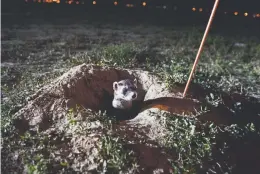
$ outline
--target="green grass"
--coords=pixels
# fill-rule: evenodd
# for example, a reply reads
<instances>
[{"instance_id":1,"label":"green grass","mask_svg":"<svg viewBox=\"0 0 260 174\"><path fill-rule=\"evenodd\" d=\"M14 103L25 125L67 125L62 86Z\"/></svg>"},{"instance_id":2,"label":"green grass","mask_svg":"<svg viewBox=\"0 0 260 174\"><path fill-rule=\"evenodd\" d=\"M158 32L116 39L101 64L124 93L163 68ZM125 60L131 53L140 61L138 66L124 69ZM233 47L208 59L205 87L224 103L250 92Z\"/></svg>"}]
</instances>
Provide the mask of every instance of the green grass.
<instances>
[{"instance_id":1,"label":"green grass","mask_svg":"<svg viewBox=\"0 0 260 174\"><path fill-rule=\"evenodd\" d=\"M16 37L12 39L18 42L4 40L2 44L9 62L18 63L18 65L1 67L1 90L8 98L1 102L1 132L4 145L2 158L9 160L8 153L19 151L22 164L27 167L29 172L46 173L52 165L59 171L72 170L71 166L73 159L79 158L75 156L56 161L49 155L59 148L58 144L52 142L42 131L35 134L27 132L23 135L18 135L13 124L13 114L25 105L28 95L32 94L38 89L74 66L83 63L93 63L99 65L106 65L127 68L141 68L153 72L159 76L171 87L178 83L185 84L198 49L203 33L202 28L153 28L154 30L142 26L134 27L112 26L111 29L105 27L99 30L94 29L85 24L73 27L84 29L74 32L70 26L63 26L63 32L59 31L59 26L44 25L40 26L28 26L32 34L23 34L23 27L12 29L3 27L3 33L17 33ZM232 150L233 144L249 142L254 143L254 138L259 140L259 132L253 123L243 127L235 125L225 127L216 125L212 123L202 123L195 119L191 119L175 117L168 117L167 122L168 133L161 145L177 153L177 158L170 160L175 173L193 173L210 171L231 173L235 171L237 166L229 161L228 153ZM219 92L236 93L258 97L259 103L260 85L260 46L258 38L231 37L209 34L195 74L193 82L207 89L212 89L217 92L205 98L208 102L215 105L222 104ZM97 159L102 165L98 169L116 173L138 166L135 158L125 146L125 141L111 133L111 122L100 115L87 111L83 113L100 121L103 126L102 131L104 135L100 141L101 145ZM77 121L78 112L71 111L68 115L68 125L57 138L65 138L82 135L88 136L91 132L83 125L94 120ZM19 168L14 162L9 164L4 160L1 165L9 169L8 165ZM246 43L246 47L239 48L233 45L237 43ZM62 134L68 130L75 130L66 136ZM236 108L234 113L239 115L240 109ZM42 37L32 37L34 32ZM216 139L220 134L224 139ZM2 63L8 62L2 58ZM223 160L215 159L216 156ZM19 60L18 55L22 55Z\"/></svg>"},{"instance_id":2,"label":"green grass","mask_svg":"<svg viewBox=\"0 0 260 174\"><path fill-rule=\"evenodd\" d=\"M167 127L169 131L163 143L162 144L167 147L171 149L176 149L177 155L177 159L170 159L171 163L176 174L177 173L187 173L210 172L214 172L218 173L222 172L233 173L239 171L235 170L237 164L233 163L230 159L229 153L233 151L236 146L235 144L254 143L258 142L258 140L253 140L259 138L260 132L255 129L255 125L252 123L247 125L243 127L239 127L238 125L234 124L230 126L217 126L212 123L202 123L195 119L191 119L175 117L168 117L167 122ZM241 147L247 148L246 145L241 145Z\"/></svg>"}]
</instances>

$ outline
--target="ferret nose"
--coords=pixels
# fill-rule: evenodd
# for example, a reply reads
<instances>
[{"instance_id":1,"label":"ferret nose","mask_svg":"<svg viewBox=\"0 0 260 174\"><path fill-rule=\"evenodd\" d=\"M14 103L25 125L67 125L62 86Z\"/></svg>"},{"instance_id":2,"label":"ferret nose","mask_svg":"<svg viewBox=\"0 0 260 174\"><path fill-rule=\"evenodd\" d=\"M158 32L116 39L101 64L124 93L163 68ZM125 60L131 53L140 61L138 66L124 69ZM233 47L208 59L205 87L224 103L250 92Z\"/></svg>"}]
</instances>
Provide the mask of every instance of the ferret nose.
<instances>
[{"instance_id":1,"label":"ferret nose","mask_svg":"<svg viewBox=\"0 0 260 174\"><path fill-rule=\"evenodd\" d=\"M135 94L134 94L132 95L132 99L134 99L138 96Z\"/></svg>"}]
</instances>

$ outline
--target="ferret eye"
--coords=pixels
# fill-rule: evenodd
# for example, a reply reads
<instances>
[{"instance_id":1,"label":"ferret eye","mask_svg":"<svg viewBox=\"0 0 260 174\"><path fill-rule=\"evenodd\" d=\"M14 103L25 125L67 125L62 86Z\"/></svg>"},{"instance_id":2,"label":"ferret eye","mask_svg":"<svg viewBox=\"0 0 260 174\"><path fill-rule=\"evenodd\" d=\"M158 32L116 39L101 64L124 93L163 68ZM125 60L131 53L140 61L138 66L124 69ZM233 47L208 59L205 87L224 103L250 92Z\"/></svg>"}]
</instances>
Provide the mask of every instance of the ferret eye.
<instances>
[{"instance_id":1,"label":"ferret eye","mask_svg":"<svg viewBox=\"0 0 260 174\"><path fill-rule=\"evenodd\" d=\"M134 91L135 89L136 91L136 87L132 86L134 87L130 87L130 89Z\"/></svg>"},{"instance_id":2,"label":"ferret eye","mask_svg":"<svg viewBox=\"0 0 260 174\"><path fill-rule=\"evenodd\" d=\"M122 83L118 83L119 86L123 86L123 84Z\"/></svg>"}]
</instances>

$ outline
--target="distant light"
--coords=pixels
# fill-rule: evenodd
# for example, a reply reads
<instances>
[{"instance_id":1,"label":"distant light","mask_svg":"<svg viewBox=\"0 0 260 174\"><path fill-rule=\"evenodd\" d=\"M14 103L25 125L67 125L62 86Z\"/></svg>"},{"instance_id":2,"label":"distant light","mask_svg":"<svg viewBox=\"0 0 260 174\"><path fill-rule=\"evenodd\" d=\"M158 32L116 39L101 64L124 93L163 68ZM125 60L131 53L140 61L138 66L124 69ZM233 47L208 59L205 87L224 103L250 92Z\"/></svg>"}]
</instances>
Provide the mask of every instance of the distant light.
<instances>
[{"instance_id":1,"label":"distant light","mask_svg":"<svg viewBox=\"0 0 260 174\"><path fill-rule=\"evenodd\" d=\"M72 4L72 1L68 1L69 4Z\"/></svg>"},{"instance_id":2,"label":"distant light","mask_svg":"<svg viewBox=\"0 0 260 174\"><path fill-rule=\"evenodd\" d=\"M166 7L168 6L163 6L164 9L168 8Z\"/></svg>"},{"instance_id":3,"label":"distant light","mask_svg":"<svg viewBox=\"0 0 260 174\"><path fill-rule=\"evenodd\" d=\"M199 11L202 12L204 10L201 8L199 8Z\"/></svg>"},{"instance_id":4,"label":"distant light","mask_svg":"<svg viewBox=\"0 0 260 174\"><path fill-rule=\"evenodd\" d=\"M59 1L61 0L59 0L55 2L59 4L61 2Z\"/></svg>"},{"instance_id":5,"label":"distant light","mask_svg":"<svg viewBox=\"0 0 260 174\"><path fill-rule=\"evenodd\" d=\"M41 3L41 0L38 0L38 3Z\"/></svg>"},{"instance_id":6,"label":"distant light","mask_svg":"<svg viewBox=\"0 0 260 174\"><path fill-rule=\"evenodd\" d=\"M244 16L248 16L248 15L247 11L245 14L244 12Z\"/></svg>"},{"instance_id":7,"label":"distant light","mask_svg":"<svg viewBox=\"0 0 260 174\"><path fill-rule=\"evenodd\" d=\"M118 3L116 0L114 3L115 6L119 4Z\"/></svg>"},{"instance_id":8,"label":"distant light","mask_svg":"<svg viewBox=\"0 0 260 174\"><path fill-rule=\"evenodd\" d=\"M84 2L81 3L84 4Z\"/></svg>"},{"instance_id":9,"label":"distant light","mask_svg":"<svg viewBox=\"0 0 260 174\"><path fill-rule=\"evenodd\" d=\"M224 12L224 14L227 14L227 12Z\"/></svg>"},{"instance_id":10,"label":"distant light","mask_svg":"<svg viewBox=\"0 0 260 174\"><path fill-rule=\"evenodd\" d=\"M256 16L256 14L253 14L253 18L257 17Z\"/></svg>"},{"instance_id":11,"label":"distant light","mask_svg":"<svg viewBox=\"0 0 260 174\"><path fill-rule=\"evenodd\" d=\"M260 17L260 14L256 14L256 17Z\"/></svg>"},{"instance_id":12,"label":"distant light","mask_svg":"<svg viewBox=\"0 0 260 174\"><path fill-rule=\"evenodd\" d=\"M96 5L96 1L93 1L93 5Z\"/></svg>"},{"instance_id":13,"label":"distant light","mask_svg":"<svg viewBox=\"0 0 260 174\"><path fill-rule=\"evenodd\" d=\"M238 12L234 12L234 15L238 15Z\"/></svg>"},{"instance_id":14,"label":"distant light","mask_svg":"<svg viewBox=\"0 0 260 174\"><path fill-rule=\"evenodd\" d=\"M174 6L174 10L176 11L177 10L177 6Z\"/></svg>"},{"instance_id":15,"label":"distant light","mask_svg":"<svg viewBox=\"0 0 260 174\"><path fill-rule=\"evenodd\" d=\"M25 2L28 2L28 0L25 0Z\"/></svg>"},{"instance_id":16,"label":"distant light","mask_svg":"<svg viewBox=\"0 0 260 174\"><path fill-rule=\"evenodd\" d=\"M133 7L135 5L131 4L126 4L127 7Z\"/></svg>"},{"instance_id":17,"label":"distant light","mask_svg":"<svg viewBox=\"0 0 260 174\"><path fill-rule=\"evenodd\" d=\"M79 4L79 1L77 1L76 4Z\"/></svg>"},{"instance_id":18,"label":"distant light","mask_svg":"<svg viewBox=\"0 0 260 174\"><path fill-rule=\"evenodd\" d=\"M146 2L143 2L142 5L145 6L146 6Z\"/></svg>"},{"instance_id":19,"label":"distant light","mask_svg":"<svg viewBox=\"0 0 260 174\"><path fill-rule=\"evenodd\" d=\"M192 11L196 11L196 8L194 7L193 6Z\"/></svg>"}]
</instances>

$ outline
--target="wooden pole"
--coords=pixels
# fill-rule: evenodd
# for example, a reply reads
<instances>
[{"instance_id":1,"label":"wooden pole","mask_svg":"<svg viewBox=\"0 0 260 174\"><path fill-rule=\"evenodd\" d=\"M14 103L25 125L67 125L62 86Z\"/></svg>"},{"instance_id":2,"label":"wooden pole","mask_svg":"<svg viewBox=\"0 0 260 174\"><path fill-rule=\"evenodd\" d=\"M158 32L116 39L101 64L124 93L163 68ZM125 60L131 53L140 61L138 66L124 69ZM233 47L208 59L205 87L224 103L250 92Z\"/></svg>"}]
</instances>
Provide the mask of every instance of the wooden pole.
<instances>
[{"instance_id":1,"label":"wooden pole","mask_svg":"<svg viewBox=\"0 0 260 174\"><path fill-rule=\"evenodd\" d=\"M206 29L204 33L204 35L201 42L199 49L197 53L197 55L193 65L192 69L190 73L189 78L185 87L185 89L183 93L183 97L185 97L190 83L194 72L199 59L204 45L204 43L208 34L211 24L213 20L213 18L215 14L219 1L220 0L216 0L214 6L212 10L211 15L208 22Z\"/></svg>"}]
</instances>

